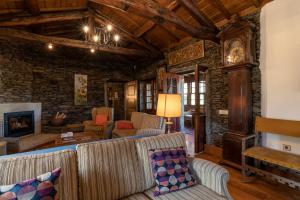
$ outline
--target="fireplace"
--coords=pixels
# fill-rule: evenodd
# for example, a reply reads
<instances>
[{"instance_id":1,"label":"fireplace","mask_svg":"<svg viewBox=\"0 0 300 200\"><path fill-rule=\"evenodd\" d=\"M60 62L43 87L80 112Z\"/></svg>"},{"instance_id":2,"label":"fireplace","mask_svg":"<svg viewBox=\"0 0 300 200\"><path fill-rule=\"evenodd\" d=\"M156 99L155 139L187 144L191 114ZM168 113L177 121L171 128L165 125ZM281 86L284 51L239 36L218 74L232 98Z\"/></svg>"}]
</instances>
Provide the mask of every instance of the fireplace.
<instances>
[{"instance_id":1,"label":"fireplace","mask_svg":"<svg viewBox=\"0 0 300 200\"><path fill-rule=\"evenodd\" d=\"M34 121L34 111L26 111L24 112L16 112L4 113L4 136L7 137L20 137L25 135L32 134L35 132Z\"/></svg>"}]
</instances>

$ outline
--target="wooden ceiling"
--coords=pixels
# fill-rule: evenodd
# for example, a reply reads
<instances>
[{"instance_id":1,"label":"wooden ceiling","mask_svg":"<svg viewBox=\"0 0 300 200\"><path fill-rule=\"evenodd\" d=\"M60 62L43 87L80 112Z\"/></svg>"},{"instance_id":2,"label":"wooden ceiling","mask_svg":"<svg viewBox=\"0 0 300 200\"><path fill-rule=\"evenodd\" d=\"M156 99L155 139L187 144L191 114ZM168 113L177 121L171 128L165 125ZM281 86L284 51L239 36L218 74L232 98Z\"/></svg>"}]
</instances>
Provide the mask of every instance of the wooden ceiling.
<instances>
[{"instance_id":1,"label":"wooden ceiling","mask_svg":"<svg viewBox=\"0 0 300 200\"><path fill-rule=\"evenodd\" d=\"M173 47L192 38L196 38L210 40L218 42L216 37L220 27L228 23L233 16L242 16L256 11L271 0L129 0L24 0L0 0L0 37L8 36L43 42L51 42L67 46L83 48L90 48L90 45L82 43L83 37L81 29L83 24L92 18L96 24L112 24L119 32L122 40L119 47L111 51L110 49L100 49L115 54L124 54L128 60L133 63L137 60L136 57L157 57L162 56L164 52Z\"/></svg>"}]
</instances>

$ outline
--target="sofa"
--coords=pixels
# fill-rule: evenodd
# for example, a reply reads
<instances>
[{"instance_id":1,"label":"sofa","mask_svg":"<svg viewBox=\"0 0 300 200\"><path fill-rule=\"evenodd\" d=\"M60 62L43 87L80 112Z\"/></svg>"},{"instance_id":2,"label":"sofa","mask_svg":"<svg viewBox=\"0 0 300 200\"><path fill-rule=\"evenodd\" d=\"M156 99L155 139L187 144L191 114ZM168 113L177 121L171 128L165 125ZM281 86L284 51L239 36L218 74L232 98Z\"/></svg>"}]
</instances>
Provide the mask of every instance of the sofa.
<instances>
[{"instance_id":1,"label":"sofa","mask_svg":"<svg viewBox=\"0 0 300 200\"><path fill-rule=\"evenodd\" d=\"M112 131L114 123L114 109L109 107L94 107L91 112L92 114L92 120L85 121L83 122L84 128L84 132L92 132L103 133L106 139L107 138L111 138ZM99 114L104 114L108 116L108 120L106 124L103 126L96 125L96 116Z\"/></svg>"},{"instance_id":2,"label":"sofa","mask_svg":"<svg viewBox=\"0 0 300 200\"><path fill-rule=\"evenodd\" d=\"M173 133L173 134L139 138L120 138L116 139L83 144L67 147L60 147L54 151L47 150L46 154L40 151L25 153L15 156L8 156L0 157L0 185L6 185L15 183L19 181L31 178L60 167L62 171L58 186L59 199L66 200L115 200L119 199L126 200L217 200L232 200L227 189L227 183L229 175L226 169L218 165L206 160L196 158L191 160L190 165L197 182L195 186L167 194L162 196L154 197L152 192L155 182L151 170L151 165L148 159L148 150L154 149L182 147L186 147L184 134L179 133Z\"/></svg>"},{"instance_id":3,"label":"sofa","mask_svg":"<svg viewBox=\"0 0 300 200\"><path fill-rule=\"evenodd\" d=\"M164 118L154 115L152 115L140 112L132 112L131 119L131 120L127 122L131 122L133 125L133 129L118 129L118 123L120 123L124 122L124 120L115 122L115 126L112 133L113 133L113 137L127 137L136 135L143 134L145 129L149 129L156 130L156 132L159 132L163 134L165 131L165 122Z\"/></svg>"}]
</instances>

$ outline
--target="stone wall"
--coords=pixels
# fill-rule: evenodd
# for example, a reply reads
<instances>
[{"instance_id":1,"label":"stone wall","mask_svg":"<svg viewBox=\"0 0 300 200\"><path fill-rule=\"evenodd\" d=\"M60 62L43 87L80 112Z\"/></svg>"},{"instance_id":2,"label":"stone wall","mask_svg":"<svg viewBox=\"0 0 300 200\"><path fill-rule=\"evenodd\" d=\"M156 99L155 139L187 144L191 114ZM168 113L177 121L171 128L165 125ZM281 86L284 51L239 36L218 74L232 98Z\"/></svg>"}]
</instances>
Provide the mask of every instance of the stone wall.
<instances>
[{"instance_id":1,"label":"stone wall","mask_svg":"<svg viewBox=\"0 0 300 200\"><path fill-rule=\"evenodd\" d=\"M222 146L222 134L228 130L228 115L219 115L219 110L224 110L228 109L228 89L227 76L221 68L221 58L220 45L209 41L205 41L205 56L206 57L173 67L168 67L168 72L181 73L193 71L195 64L197 64L208 67L207 76L206 112L207 120L206 124L207 126L207 144L214 144L218 146ZM253 68L252 73L252 85L253 107L253 120L255 116L260 115L261 109L261 76L259 66ZM156 76L156 68L167 63L165 59L148 66L139 67L136 72L136 79L143 80L157 77ZM260 26L259 21L260 13L255 13L244 18L256 24L257 28L256 32L257 36L257 60L259 60L260 39L259 34ZM173 49L172 50L178 49L197 41L199 40L194 40Z\"/></svg>"},{"instance_id":2,"label":"stone wall","mask_svg":"<svg viewBox=\"0 0 300 200\"><path fill-rule=\"evenodd\" d=\"M126 66L108 66L101 64L97 64L102 62L92 57L88 52L74 49L58 47L53 51L49 52L43 44L34 44L23 41L16 41L0 40L0 103L25 102L42 102L42 124L44 127L49 124L49 121L56 112L65 112L68 116L67 123L77 123L91 118L91 108L95 106L104 106L104 81L112 79L116 79L126 81L131 79L129 74L123 73L118 68L126 69ZM74 74L84 74L88 75L88 104L84 106L74 106Z\"/></svg>"}]
</instances>

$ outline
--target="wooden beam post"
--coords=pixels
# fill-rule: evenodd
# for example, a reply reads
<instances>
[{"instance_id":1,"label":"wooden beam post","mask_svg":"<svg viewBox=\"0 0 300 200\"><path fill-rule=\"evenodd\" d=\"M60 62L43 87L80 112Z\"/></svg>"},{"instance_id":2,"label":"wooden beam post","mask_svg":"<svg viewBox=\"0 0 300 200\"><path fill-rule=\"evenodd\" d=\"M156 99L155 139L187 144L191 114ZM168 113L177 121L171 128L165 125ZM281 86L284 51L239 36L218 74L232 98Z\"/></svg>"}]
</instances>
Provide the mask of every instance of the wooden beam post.
<instances>
[{"instance_id":1,"label":"wooden beam post","mask_svg":"<svg viewBox=\"0 0 300 200\"><path fill-rule=\"evenodd\" d=\"M25 6L29 11L32 15L36 16L40 14L40 9L39 5L38 0L25 0Z\"/></svg>"},{"instance_id":2,"label":"wooden beam post","mask_svg":"<svg viewBox=\"0 0 300 200\"><path fill-rule=\"evenodd\" d=\"M198 9L198 7L197 3L193 0L177 0L191 15L194 19L198 21L200 25L211 28L212 31L218 31L218 29L215 25L202 11Z\"/></svg>"},{"instance_id":3,"label":"wooden beam post","mask_svg":"<svg viewBox=\"0 0 300 200\"><path fill-rule=\"evenodd\" d=\"M64 21L80 19L85 18L89 16L89 13L86 11L78 11L72 12L66 12L43 14L38 16L28 17L22 17L14 18L10 20L4 21L0 21L0 27L7 27L22 26L26 26L40 24L51 22Z\"/></svg>"},{"instance_id":4,"label":"wooden beam post","mask_svg":"<svg viewBox=\"0 0 300 200\"><path fill-rule=\"evenodd\" d=\"M173 12L161 6L156 2L153 1L145 3L139 1L117 0L112 1L110 0L90 0L90 1L112 8L120 10L126 13L130 7L130 12L137 15L147 18L153 21L158 24L162 24L169 23L175 25L179 29L183 31L188 33L194 37L202 39L206 39L218 42L219 41L216 37L216 32L212 32L211 29L205 28L207 27L202 27L196 28L186 23L181 19Z\"/></svg>"},{"instance_id":5,"label":"wooden beam post","mask_svg":"<svg viewBox=\"0 0 300 200\"><path fill-rule=\"evenodd\" d=\"M135 49L131 49L119 47L111 47L97 46L93 43L84 41L71 39L56 37L52 37L35 34L24 31L6 28L0 28L0 37L5 38L18 38L33 41L41 42L46 44L48 43L52 43L56 45L61 45L65 46L78 48L89 49L94 48L100 51L116 54L125 55L130 55L150 57L155 57L154 55L149 52L141 50Z\"/></svg>"}]
</instances>

